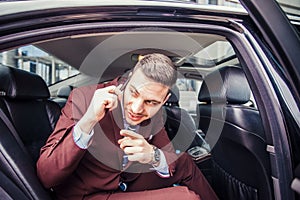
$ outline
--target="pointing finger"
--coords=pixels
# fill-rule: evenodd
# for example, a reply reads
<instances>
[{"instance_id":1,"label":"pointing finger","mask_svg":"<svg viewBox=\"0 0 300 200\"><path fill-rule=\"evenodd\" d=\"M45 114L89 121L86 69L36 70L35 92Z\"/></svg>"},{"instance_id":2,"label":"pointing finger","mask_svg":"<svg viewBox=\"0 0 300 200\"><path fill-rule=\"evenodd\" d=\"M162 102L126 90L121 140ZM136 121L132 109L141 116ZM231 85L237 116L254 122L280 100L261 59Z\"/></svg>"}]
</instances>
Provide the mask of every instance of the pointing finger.
<instances>
[{"instance_id":1,"label":"pointing finger","mask_svg":"<svg viewBox=\"0 0 300 200\"><path fill-rule=\"evenodd\" d=\"M129 137L135 139L135 138L137 139L141 139L145 138L141 135L130 130L122 129L120 132L121 135L127 137Z\"/></svg>"}]
</instances>

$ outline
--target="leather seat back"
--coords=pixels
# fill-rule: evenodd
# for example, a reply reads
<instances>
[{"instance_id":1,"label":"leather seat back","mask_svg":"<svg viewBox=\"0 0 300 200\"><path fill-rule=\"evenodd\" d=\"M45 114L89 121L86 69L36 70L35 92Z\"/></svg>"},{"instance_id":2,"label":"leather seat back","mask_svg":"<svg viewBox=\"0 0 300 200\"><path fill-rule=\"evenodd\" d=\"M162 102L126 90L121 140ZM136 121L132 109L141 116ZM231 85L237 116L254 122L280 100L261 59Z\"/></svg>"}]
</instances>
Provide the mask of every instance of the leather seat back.
<instances>
[{"instance_id":1,"label":"leather seat back","mask_svg":"<svg viewBox=\"0 0 300 200\"><path fill-rule=\"evenodd\" d=\"M197 135L197 131L195 123L193 119L186 110L179 107L179 100L180 96L178 87L174 86L170 91L171 95L163 107L166 116L165 127L168 134L169 138L172 142L175 149L183 152L191 147L196 146L201 146L203 142L201 138Z\"/></svg>"},{"instance_id":2,"label":"leather seat back","mask_svg":"<svg viewBox=\"0 0 300 200\"><path fill-rule=\"evenodd\" d=\"M33 199L43 199L47 198L46 192L40 184L35 172L36 166L36 162L39 156L40 148L45 144L48 137L53 130L60 115L60 107L52 101L48 100L50 96L48 88L43 79L37 75L18 69L0 65L0 91L1 95L0 100L0 108L5 114L15 130L22 144L18 143L17 140L12 138L11 131L1 130L1 134L5 134L1 138L2 152L4 157L1 158L1 167L14 181L20 188L23 188L25 193ZM25 148L20 147L24 145Z\"/></svg>"},{"instance_id":3,"label":"leather seat back","mask_svg":"<svg viewBox=\"0 0 300 200\"><path fill-rule=\"evenodd\" d=\"M261 118L258 109L243 105L250 100L251 91L244 73L242 69L228 66L220 69L206 76L200 89L198 99L201 103L197 106L197 114L199 117L199 127L206 134L206 138L219 138L216 142L212 149L213 167L213 186L220 199L233 200L238 199L242 200L255 199L264 200L273 198L273 191L271 183L271 169L269 161L269 156L266 150L267 146Z\"/></svg>"},{"instance_id":4,"label":"leather seat back","mask_svg":"<svg viewBox=\"0 0 300 200\"><path fill-rule=\"evenodd\" d=\"M36 174L35 166L33 166L32 158L24 150L19 144L16 140L11 131L8 127L6 123L0 118L0 175L1 181L0 186L2 190L4 190L8 198L6 199L19 199L26 200L51 199L50 193L44 189L39 180Z\"/></svg>"},{"instance_id":5,"label":"leather seat back","mask_svg":"<svg viewBox=\"0 0 300 200\"><path fill-rule=\"evenodd\" d=\"M65 85L67 86L63 86L58 89L57 93L57 97L52 99L55 102L62 108L64 107L70 94L73 89L73 86L69 85Z\"/></svg>"},{"instance_id":6,"label":"leather seat back","mask_svg":"<svg viewBox=\"0 0 300 200\"><path fill-rule=\"evenodd\" d=\"M6 200L13 199L18 199L27 200L31 199L27 197L22 191L22 190L17 187L12 180L3 173L0 170L0 177L1 183L0 181L0 186L1 196L0 194L1 199Z\"/></svg>"},{"instance_id":7,"label":"leather seat back","mask_svg":"<svg viewBox=\"0 0 300 200\"><path fill-rule=\"evenodd\" d=\"M45 143L55 126L60 114L60 109L58 105L52 101L49 101L50 94L47 86L42 78L38 75L14 68L4 66L0 66L0 91L3 93L1 98L5 103L5 107L2 108L7 114L13 124L29 153L32 157L33 161L37 161L40 149Z\"/></svg>"}]
</instances>

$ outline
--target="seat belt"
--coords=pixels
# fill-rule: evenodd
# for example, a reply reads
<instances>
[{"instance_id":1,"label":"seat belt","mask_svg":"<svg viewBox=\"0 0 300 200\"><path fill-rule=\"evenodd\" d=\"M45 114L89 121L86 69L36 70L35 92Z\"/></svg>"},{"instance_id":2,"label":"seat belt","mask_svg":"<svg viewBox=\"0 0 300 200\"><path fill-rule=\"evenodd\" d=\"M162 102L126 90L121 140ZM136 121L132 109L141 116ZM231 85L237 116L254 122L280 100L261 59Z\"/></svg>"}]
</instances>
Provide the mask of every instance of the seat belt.
<instances>
[{"instance_id":1,"label":"seat belt","mask_svg":"<svg viewBox=\"0 0 300 200\"><path fill-rule=\"evenodd\" d=\"M15 128L9 119L3 111L4 110L0 109L0 116L3 121L10 131L20 147L24 152L24 153L28 155L31 160L31 155L30 157L29 153L24 145L17 132Z\"/></svg>"}]
</instances>

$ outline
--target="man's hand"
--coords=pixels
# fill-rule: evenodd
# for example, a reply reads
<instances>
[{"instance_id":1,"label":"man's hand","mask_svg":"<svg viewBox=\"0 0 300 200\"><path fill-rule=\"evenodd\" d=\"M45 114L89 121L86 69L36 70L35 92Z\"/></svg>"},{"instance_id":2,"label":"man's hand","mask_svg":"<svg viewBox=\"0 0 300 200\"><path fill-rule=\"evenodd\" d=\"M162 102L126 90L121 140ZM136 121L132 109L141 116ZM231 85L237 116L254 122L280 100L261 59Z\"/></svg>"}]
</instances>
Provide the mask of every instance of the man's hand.
<instances>
[{"instance_id":1,"label":"man's hand","mask_svg":"<svg viewBox=\"0 0 300 200\"><path fill-rule=\"evenodd\" d=\"M143 136L132 131L128 130L122 130L121 129L120 134L125 137L117 141L120 145L120 147L128 156L128 160L131 161L137 161L144 164L152 162L153 158L154 151L152 145L151 145L145 140Z\"/></svg>"},{"instance_id":2,"label":"man's hand","mask_svg":"<svg viewBox=\"0 0 300 200\"><path fill-rule=\"evenodd\" d=\"M119 87L114 86L109 86L104 88L98 89L95 91L93 97L89 106L86 112L83 117L82 117L78 123L82 131L86 133L90 133L96 123L101 120L104 116L107 110L111 110L115 109L118 105L119 88L121 85L117 86Z\"/></svg>"},{"instance_id":3,"label":"man's hand","mask_svg":"<svg viewBox=\"0 0 300 200\"><path fill-rule=\"evenodd\" d=\"M118 103L118 97L116 93L115 94L116 87L114 86L110 86L108 87L96 90L93 97L90 105L88 109L87 114L89 114L91 119L93 119L98 122L100 120L103 118L106 112L106 110L110 110L110 111L117 107Z\"/></svg>"}]
</instances>

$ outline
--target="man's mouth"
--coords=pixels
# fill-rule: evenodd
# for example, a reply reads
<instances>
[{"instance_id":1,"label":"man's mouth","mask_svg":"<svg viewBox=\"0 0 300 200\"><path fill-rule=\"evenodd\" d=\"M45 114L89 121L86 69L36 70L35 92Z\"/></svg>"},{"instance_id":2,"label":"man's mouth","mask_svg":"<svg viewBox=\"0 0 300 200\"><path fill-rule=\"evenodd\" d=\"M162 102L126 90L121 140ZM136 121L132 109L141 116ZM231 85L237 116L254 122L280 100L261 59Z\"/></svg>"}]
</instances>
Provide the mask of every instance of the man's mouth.
<instances>
[{"instance_id":1,"label":"man's mouth","mask_svg":"<svg viewBox=\"0 0 300 200\"><path fill-rule=\"evenodd\" d=\"M134 114L130 112L128 112L128 117L133 121L138 121L142 119L143 115L139 114Z\"/></svg>"}]
</instances>

